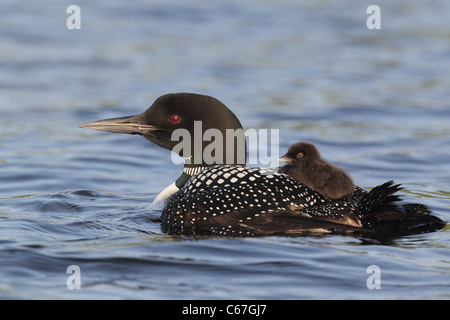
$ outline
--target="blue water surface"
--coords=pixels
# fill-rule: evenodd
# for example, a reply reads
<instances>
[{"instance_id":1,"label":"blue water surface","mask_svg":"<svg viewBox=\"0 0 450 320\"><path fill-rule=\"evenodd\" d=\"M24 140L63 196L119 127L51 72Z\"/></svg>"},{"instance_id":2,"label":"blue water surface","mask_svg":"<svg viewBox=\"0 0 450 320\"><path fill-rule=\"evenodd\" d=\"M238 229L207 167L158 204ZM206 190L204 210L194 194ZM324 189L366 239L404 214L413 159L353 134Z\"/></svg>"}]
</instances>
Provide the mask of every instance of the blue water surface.
<instances>
[{"instance_id":1,"label":"blue water surface","mask_svg":"<svg viewBox=\"0 0 450 320\"><path fill-rule=\"evenodd\" d=\"M369 30L366 25L368 1L239 1L235 0L166 2L161 0L125 2L116 0L98 3L80 2L81 30L69 30L66 25L68 1L23 2L7 0L0 4L2 15L0 22L0 243L0 298L7 299L450 299L450 229L393 239L387 242L335 235L326 236L235 238L172 236L160 231L159 211L148 207L158 193L180 175L182 168L172 163L169 152L139 137L79 129L78 125L95 120L141 113L159 96L171 92L195 92L215 96L236 113L245 128L279 129L281 153L297 140L315 143L325 158L348 171L357 185L368 189L391 179L405 186L400 193L406 201L427 204L435 215L448 222L450 218L450 109L448 94L450 86L450 1L377 1L381 11L381 29ZM68 289L68 266L79 266L81 289ZM368 266L379 266L380 289L368 289Z\"/></svg>"}]
</instances>

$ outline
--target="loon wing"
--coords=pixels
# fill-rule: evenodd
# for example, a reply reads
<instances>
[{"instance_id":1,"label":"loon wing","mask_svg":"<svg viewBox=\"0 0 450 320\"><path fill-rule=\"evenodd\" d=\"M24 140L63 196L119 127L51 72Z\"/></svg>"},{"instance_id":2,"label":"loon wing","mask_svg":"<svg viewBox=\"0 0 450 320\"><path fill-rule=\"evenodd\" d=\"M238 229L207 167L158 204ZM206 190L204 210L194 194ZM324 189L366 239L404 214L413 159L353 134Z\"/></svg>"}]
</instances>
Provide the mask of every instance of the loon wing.
<instances>
[{"instance_id":1,"label":"loon wing","mask_svg":"<svg viewBox=\"0 0 450 320\"><path fill-rule=\"evenodd\" d=\"M255 217L253 213L253 219L242 219L243 216L250 216L242 210L237 210L225 216L215 217L214 222L225 227L222 231L229 232L229 227L234 225L237 229L234 233L245 235L247 234L258 235L301 235L335 233L344 234L359 233L364 231L370 233L371 231L356 225L353 219L349 219L346 221L334 221L330 219L318 217L314 217L302 214L297 211L276 210L269 213L260 214ZM222 230L218 229L219 235Z\"/></svg>"}]
</instances>

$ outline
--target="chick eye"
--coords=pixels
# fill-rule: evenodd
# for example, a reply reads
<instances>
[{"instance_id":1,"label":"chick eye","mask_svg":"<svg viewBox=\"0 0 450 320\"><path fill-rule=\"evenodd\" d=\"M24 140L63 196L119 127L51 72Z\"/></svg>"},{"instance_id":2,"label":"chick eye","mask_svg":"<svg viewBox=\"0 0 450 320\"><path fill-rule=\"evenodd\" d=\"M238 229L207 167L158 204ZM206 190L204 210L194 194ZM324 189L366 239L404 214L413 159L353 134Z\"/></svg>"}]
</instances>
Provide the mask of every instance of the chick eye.
<instances>
[{"instance_id":1,"label":"chick eye","mask_svg":"<svg viewBox=\"0 0 450 320\"><path fill-rule=\"evenodd\" d=\"M169 118L170 122L174 123L175 124L179 122L180 121L180 117L176 114L173 115Z\"/></svg>"}]
</instances>

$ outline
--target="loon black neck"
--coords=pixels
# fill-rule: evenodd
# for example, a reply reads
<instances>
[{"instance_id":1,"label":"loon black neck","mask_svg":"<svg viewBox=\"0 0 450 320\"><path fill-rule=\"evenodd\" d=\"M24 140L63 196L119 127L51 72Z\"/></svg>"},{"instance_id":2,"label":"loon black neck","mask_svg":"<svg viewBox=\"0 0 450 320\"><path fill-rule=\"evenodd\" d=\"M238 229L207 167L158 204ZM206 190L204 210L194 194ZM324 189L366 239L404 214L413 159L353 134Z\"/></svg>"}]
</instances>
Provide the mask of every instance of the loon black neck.
<instances>
[{"instance_id":1,"label":"loon black neck","mask_svg":"<svg viewBox=\"0 0 450 320\"><path fill-rule=\"evenodd\" d=\"M175 183L176 187L180 188L193 176L207 168L209 166L199 165L185 165L183 171L182 175L177 179Z\"/></svg>"}]
</instances>

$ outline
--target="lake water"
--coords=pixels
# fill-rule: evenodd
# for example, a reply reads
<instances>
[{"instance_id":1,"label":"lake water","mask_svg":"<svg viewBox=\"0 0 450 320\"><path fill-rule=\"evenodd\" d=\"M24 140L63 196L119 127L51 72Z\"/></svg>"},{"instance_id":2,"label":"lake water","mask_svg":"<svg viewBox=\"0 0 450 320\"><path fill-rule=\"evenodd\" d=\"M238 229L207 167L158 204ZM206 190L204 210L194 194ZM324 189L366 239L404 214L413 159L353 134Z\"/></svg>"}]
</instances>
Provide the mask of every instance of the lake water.
<instances>
[{"instance_id":1,"label":"lake water","mask_svg":"<svg viewBox=\"0 0 450 320\"><path fill-rule=\"evenodd\" d=\"M359 186L367 189L392 179L406 187L401 193L405 201L427 204L435 215L448 222L450 218L450 11L449 1L376 1L381 9L381 29L369 30L366 25L368 1L189 1L179 2L155 1L80 3L81 30L69 30L66 26L68 1L44 1L25 3L9 0L1 2L0 32L0 298L7 299L450 299L450 227L431 233L407 236L385 243L347 236L231 238L172 236L162 233L158 219L161 213L148 207L158 193L180 175L182 168L170 162L170 153L140 137L100 132L77 128L81 124L95 120L141 113L159 96L169 92L194 92L212 95L226 104L239 118L245 128L280 129L280 153L297 140L315 143L325 158L347 170ZM81 289L68 289L68 266L79 266ZM379 266L380 289L367 289L368 266Z\"/></svg>"}]
</instances>

